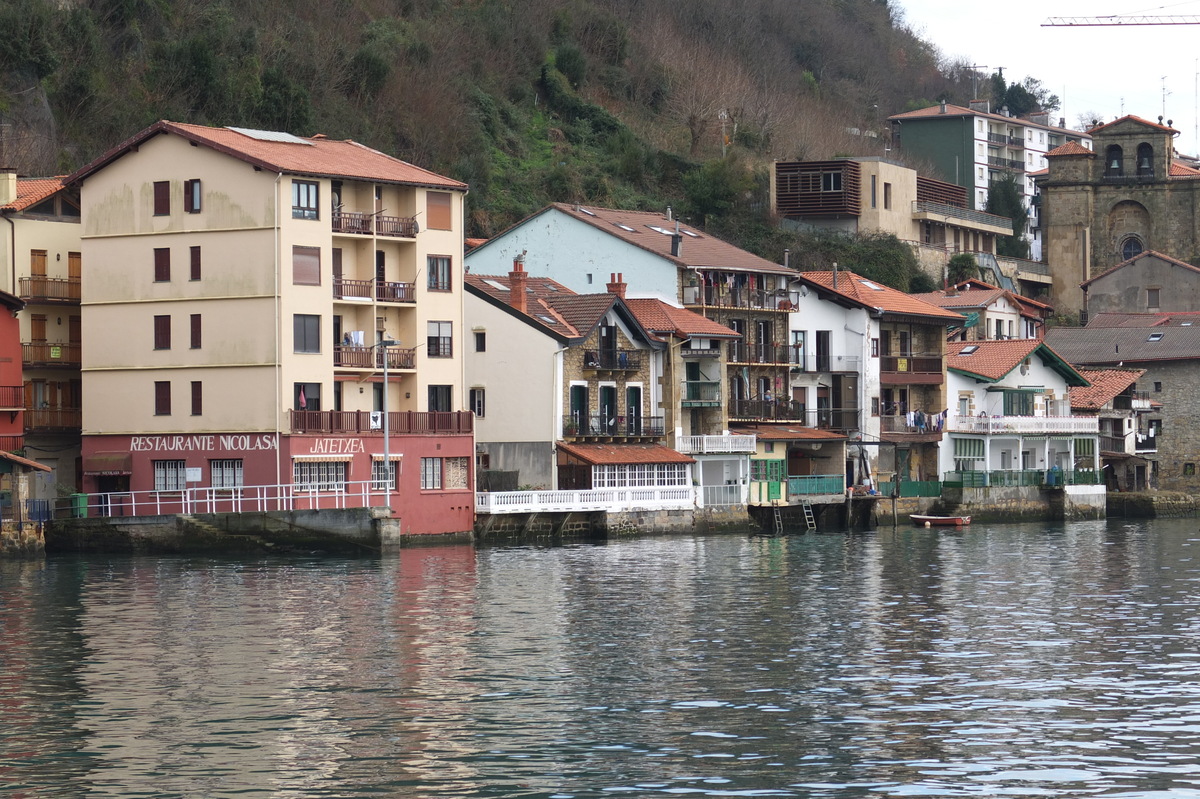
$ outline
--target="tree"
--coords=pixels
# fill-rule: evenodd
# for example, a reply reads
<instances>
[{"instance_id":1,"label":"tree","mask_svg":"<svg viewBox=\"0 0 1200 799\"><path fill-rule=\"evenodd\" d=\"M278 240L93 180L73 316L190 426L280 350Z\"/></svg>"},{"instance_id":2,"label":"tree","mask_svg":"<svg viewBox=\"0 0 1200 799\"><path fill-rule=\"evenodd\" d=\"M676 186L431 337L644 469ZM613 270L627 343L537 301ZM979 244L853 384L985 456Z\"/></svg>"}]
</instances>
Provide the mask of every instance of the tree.
<instances>
[{"instance_id":1,"label":"tree","mask_svg":"<svg viewBox=\"0 0 1200 799\"><path fill-rule=\"evenodd\" d=\"M1027 214L1021 191L1014 174L1007 174L991 184L985 210L989 213L1010 218L1012 222L1013 235L999 237L997 241L997 254L1012 257L1029 258L1029 246L1024 237L1027 221Z\"/></svg>"},{"instance_id":2,"label":"tree","mask_svg":"<svg viewBox=\"0 0 1200 799\"><path fill-rule=\"evenodd\" d=\"M947 280L950 285L955 285L967 280L978 278L980 273L975 256L968 253L958 253L949 259L947 266Z\"/></svg>"}]
</instances>

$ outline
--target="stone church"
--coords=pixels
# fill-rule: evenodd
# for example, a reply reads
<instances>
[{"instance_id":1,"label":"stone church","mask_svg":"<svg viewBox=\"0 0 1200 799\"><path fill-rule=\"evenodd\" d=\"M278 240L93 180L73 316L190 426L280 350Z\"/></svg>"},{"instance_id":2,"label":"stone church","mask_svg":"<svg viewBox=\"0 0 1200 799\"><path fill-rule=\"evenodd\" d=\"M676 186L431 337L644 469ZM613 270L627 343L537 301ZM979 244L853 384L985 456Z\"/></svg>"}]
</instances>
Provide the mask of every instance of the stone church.
<instances>
[{"instance_id":1,"label":"stone church","mask_svg":"<svg viewBox=\"0 0 1200 799\"><path fill-rule=\"evenodd\" d=\"M1149 250L1192 265L1200 262L1200 171L1176 160L1174 138L1179 132L1166 124L1152 122L1130 115L1115 121L1092 128L1093 150L1069 142L1047 153L1048 169L1036 178L1040 190L1045 259L1053 276L1052 297L1057 312L1087 321L1086 296L1081 284ZM1175 270L1180 279L1195 281L1200 272ZM1175 291L1171 285L1161 286L1163 295Z\"/></svg>"}]
</instances>

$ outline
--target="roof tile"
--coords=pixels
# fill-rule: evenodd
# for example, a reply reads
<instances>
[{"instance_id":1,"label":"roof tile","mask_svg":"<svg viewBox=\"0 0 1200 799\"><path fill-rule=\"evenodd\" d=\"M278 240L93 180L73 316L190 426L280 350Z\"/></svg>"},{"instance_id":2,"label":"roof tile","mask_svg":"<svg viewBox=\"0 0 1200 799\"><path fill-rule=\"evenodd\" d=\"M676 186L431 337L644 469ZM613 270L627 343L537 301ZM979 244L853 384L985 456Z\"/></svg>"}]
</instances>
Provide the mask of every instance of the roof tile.
<instances>
[{"instance_id":1,"label":"roof tile","mask_svg":"<svg viewBox=\"0 0 1200 799\"><path fill-rule=\"evenodd\" d=\"M557 442L558 451L574 457L586 463L595 465L610 464L653 463L695 463L694 459L675 450L659 444L617 444L595 443L571 443Z\"/></svg>"},{"instance_id":2,"label":"roof tile","mask_svg":"<svg viewBox=\"0 0 1200 799\"><path fill-rule=\"evenodd\" d=\"M839 270L835 273L831 271L798 272L798 278L812 285L828 290L865 308L880 308L883 312L903 315L927 317L934 322L954 323L963 321L962 315L939 307L923 300L867 279L847 270ZM837 287L833 287L836 279Z\"/></svg>"}]
</instances>

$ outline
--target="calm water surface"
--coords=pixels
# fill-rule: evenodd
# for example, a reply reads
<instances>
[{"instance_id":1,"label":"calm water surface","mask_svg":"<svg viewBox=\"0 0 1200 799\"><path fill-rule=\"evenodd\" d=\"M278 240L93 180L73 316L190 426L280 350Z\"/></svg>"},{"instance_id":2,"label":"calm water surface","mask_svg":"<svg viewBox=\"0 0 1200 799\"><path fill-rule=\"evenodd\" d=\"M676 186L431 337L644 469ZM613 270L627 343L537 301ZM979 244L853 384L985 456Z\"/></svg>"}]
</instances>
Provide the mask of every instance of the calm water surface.
<instances>
[{"instance_id":1,"label":"calm water surface","mask_svg":"<svg viewBox=\"0 0 1200 799\"><path fill-rule=\"evenodd\" d=\"M1200 534L1197 519L1129 523L1116 520L1053 527L977 525L962 533L903 529L857 535L659 538L554 548L428 547L377 560L217 560L171 558L53 557L43 563L0 563L0 795L16 797L131 796L411 797L904 796L1200 797Z\"/></svg>"}]
</instances>

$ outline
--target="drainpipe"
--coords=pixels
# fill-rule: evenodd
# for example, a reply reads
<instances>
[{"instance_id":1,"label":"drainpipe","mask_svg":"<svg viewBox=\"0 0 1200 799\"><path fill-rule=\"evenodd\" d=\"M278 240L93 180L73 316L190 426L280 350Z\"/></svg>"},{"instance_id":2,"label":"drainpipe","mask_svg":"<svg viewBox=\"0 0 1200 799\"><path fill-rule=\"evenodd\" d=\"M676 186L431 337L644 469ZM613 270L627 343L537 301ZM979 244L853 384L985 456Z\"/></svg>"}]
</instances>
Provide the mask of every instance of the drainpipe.
<instances>
[{"instance_id":1,"label":"drainpipe","mask_svg":"<svg viewBox=\"0 0 1200 799\"><path fill-rule=\"evenodd\" d=\"M276 376L275 380L276 406L276 486L282 485L282 431L280 421L280 410L282 403L282 372L281 363L282 353L281 342L282 338L281 323L281 270L280 266L281 250L281 204L280 191L283 172L277 175L275 182L275 243L275 364Z\"/></svg>"}]
</instances>

